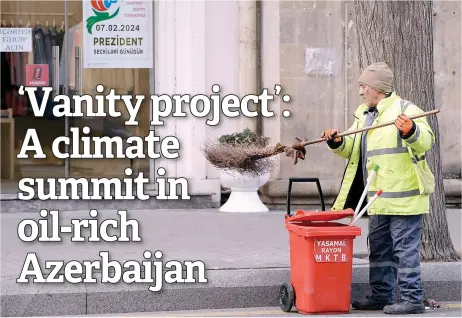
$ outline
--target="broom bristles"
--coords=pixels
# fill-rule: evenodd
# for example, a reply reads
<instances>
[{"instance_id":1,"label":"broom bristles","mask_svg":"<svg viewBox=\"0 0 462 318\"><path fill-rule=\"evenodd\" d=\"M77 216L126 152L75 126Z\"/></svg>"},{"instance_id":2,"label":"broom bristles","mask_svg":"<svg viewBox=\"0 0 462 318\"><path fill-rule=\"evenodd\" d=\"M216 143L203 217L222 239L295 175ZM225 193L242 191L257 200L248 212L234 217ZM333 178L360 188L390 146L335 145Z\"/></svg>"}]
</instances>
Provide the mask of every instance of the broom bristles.
<instances>
[{"instance_id":1,"label":"broom bristles","mask_svg":"<svg viewBox=\"0 0 462 318\"><path fill-rule=\"evenodd\" d=\"M276 163L273 156L284 151L284 147L278 144L276 147L260 147L253 145L233 145L217 142L206 142L202 150L207 160L215 167L220 169L235 170L242 174L260 175L271 171L274 167Z\"/></svg>"}]
</instances>

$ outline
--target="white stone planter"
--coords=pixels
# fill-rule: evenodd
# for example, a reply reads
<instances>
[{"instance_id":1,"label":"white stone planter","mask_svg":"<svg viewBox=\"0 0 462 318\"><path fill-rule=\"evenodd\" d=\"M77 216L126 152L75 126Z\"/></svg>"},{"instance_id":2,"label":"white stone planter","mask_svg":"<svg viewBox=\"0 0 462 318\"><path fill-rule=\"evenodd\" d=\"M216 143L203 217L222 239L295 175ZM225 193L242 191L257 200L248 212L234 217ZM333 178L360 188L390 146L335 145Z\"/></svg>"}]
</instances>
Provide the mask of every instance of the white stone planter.
<instances>
[{"instance_id":1,"label":"white stone planter","mask_svg":"<svg viewBox=\"0 0 462 318\"><path fill-rule=\"evenodd\" d=\"M224 205L220 207L219 212L269 212L269 210L262 202L258 194L258 189L269 181L270 175L270 171L264 174L256 177L242 174L236 171L230 170L220 170L220 181L223 186L231 189L230 197Z\"/></svg>"}]
</instances>

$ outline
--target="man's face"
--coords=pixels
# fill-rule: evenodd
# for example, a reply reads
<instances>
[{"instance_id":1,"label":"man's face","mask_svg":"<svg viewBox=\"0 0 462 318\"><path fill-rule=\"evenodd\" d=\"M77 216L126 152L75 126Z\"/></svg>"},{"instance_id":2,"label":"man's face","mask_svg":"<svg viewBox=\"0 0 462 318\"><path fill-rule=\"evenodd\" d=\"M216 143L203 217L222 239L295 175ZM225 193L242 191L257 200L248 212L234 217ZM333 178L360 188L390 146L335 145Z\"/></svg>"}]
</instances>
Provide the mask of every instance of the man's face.
<instances>
[{"instance_id":1,"label":"man's face","mask_svg":"<svg viewBox=\"0 0 462 318\"><path fill-rule=\"evenodd\" d=\"M361 96L368 107L375 107L382 98L381 99L382 94L373 88L370 87L364 84L360 84L359 87L359 95Z\"/></svg>"}]
</instances>

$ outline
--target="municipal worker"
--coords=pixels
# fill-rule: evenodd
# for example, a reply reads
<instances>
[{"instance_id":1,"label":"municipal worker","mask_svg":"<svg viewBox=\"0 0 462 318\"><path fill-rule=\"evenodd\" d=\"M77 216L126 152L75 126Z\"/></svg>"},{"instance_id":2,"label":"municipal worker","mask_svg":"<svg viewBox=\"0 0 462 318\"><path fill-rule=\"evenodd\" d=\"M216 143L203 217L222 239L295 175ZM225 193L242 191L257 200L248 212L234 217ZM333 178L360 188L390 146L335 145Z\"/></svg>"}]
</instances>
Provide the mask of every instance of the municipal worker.
<instances>
[{"instance_id":1,"label":"municipal worker","mask_svg":"<svg viewBox=\"0 0 462 318\"><path fill-rule=\"evenodd\" d=\"M394 74L386 64L380 62L368 66L359 77L359 94L365 101L354 112L354 122L350 129L357 129L367 126L391 121L395 124L343 137L336 137L337 129L331 129L324 131L321 137L326 139L328 148L338 156L349 159L338 195L331 210L355 209L374 166L378 165L378 170L368 190L369 199L380 189L383 193L368 210L369 220L369 277L372 293L363 301L353 302L352 307L359 310L381 310L389 314L415 314L424 312L420 265L420 252L422 221L422 215L429 212L429 195L434 191L434 179L425 159L425 153L430 150L435 141L433 132L424 117L412 120L408 116L423 112L420 108L411 102L400 98L393 89ZM400 288L401 302L395 303L394 291L397 279Z\"/></svg>"}]
</instances>

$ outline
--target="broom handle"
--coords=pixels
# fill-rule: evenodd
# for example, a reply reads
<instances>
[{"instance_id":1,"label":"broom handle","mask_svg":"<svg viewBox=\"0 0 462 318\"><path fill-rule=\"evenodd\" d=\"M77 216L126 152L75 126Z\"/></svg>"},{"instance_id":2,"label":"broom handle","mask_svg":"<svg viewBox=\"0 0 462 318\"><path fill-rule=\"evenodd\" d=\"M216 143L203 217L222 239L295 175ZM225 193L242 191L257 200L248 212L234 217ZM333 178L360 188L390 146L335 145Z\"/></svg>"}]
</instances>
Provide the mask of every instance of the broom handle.
<instances>
[{"instance_id":1,"label":"broom handle","mask_svg":"<svg viewBox=\"0 0 462 318\"><path fill-rule=\"evenodd\" d=\"M342 132L342 133L335 135L335 138L349 135L382 127L392 125L396 122L395 121L395 120L391 121L375 125L362 128L354 130ZM423 117L434 114L440 112L439 108L434 110L410 116L408 116L409 119L413 119ZM320 138L315 140L307 141L301 143L303 147L307 145L318 143L326 141L324 138Z\"/></svg>"}]
</instances>

